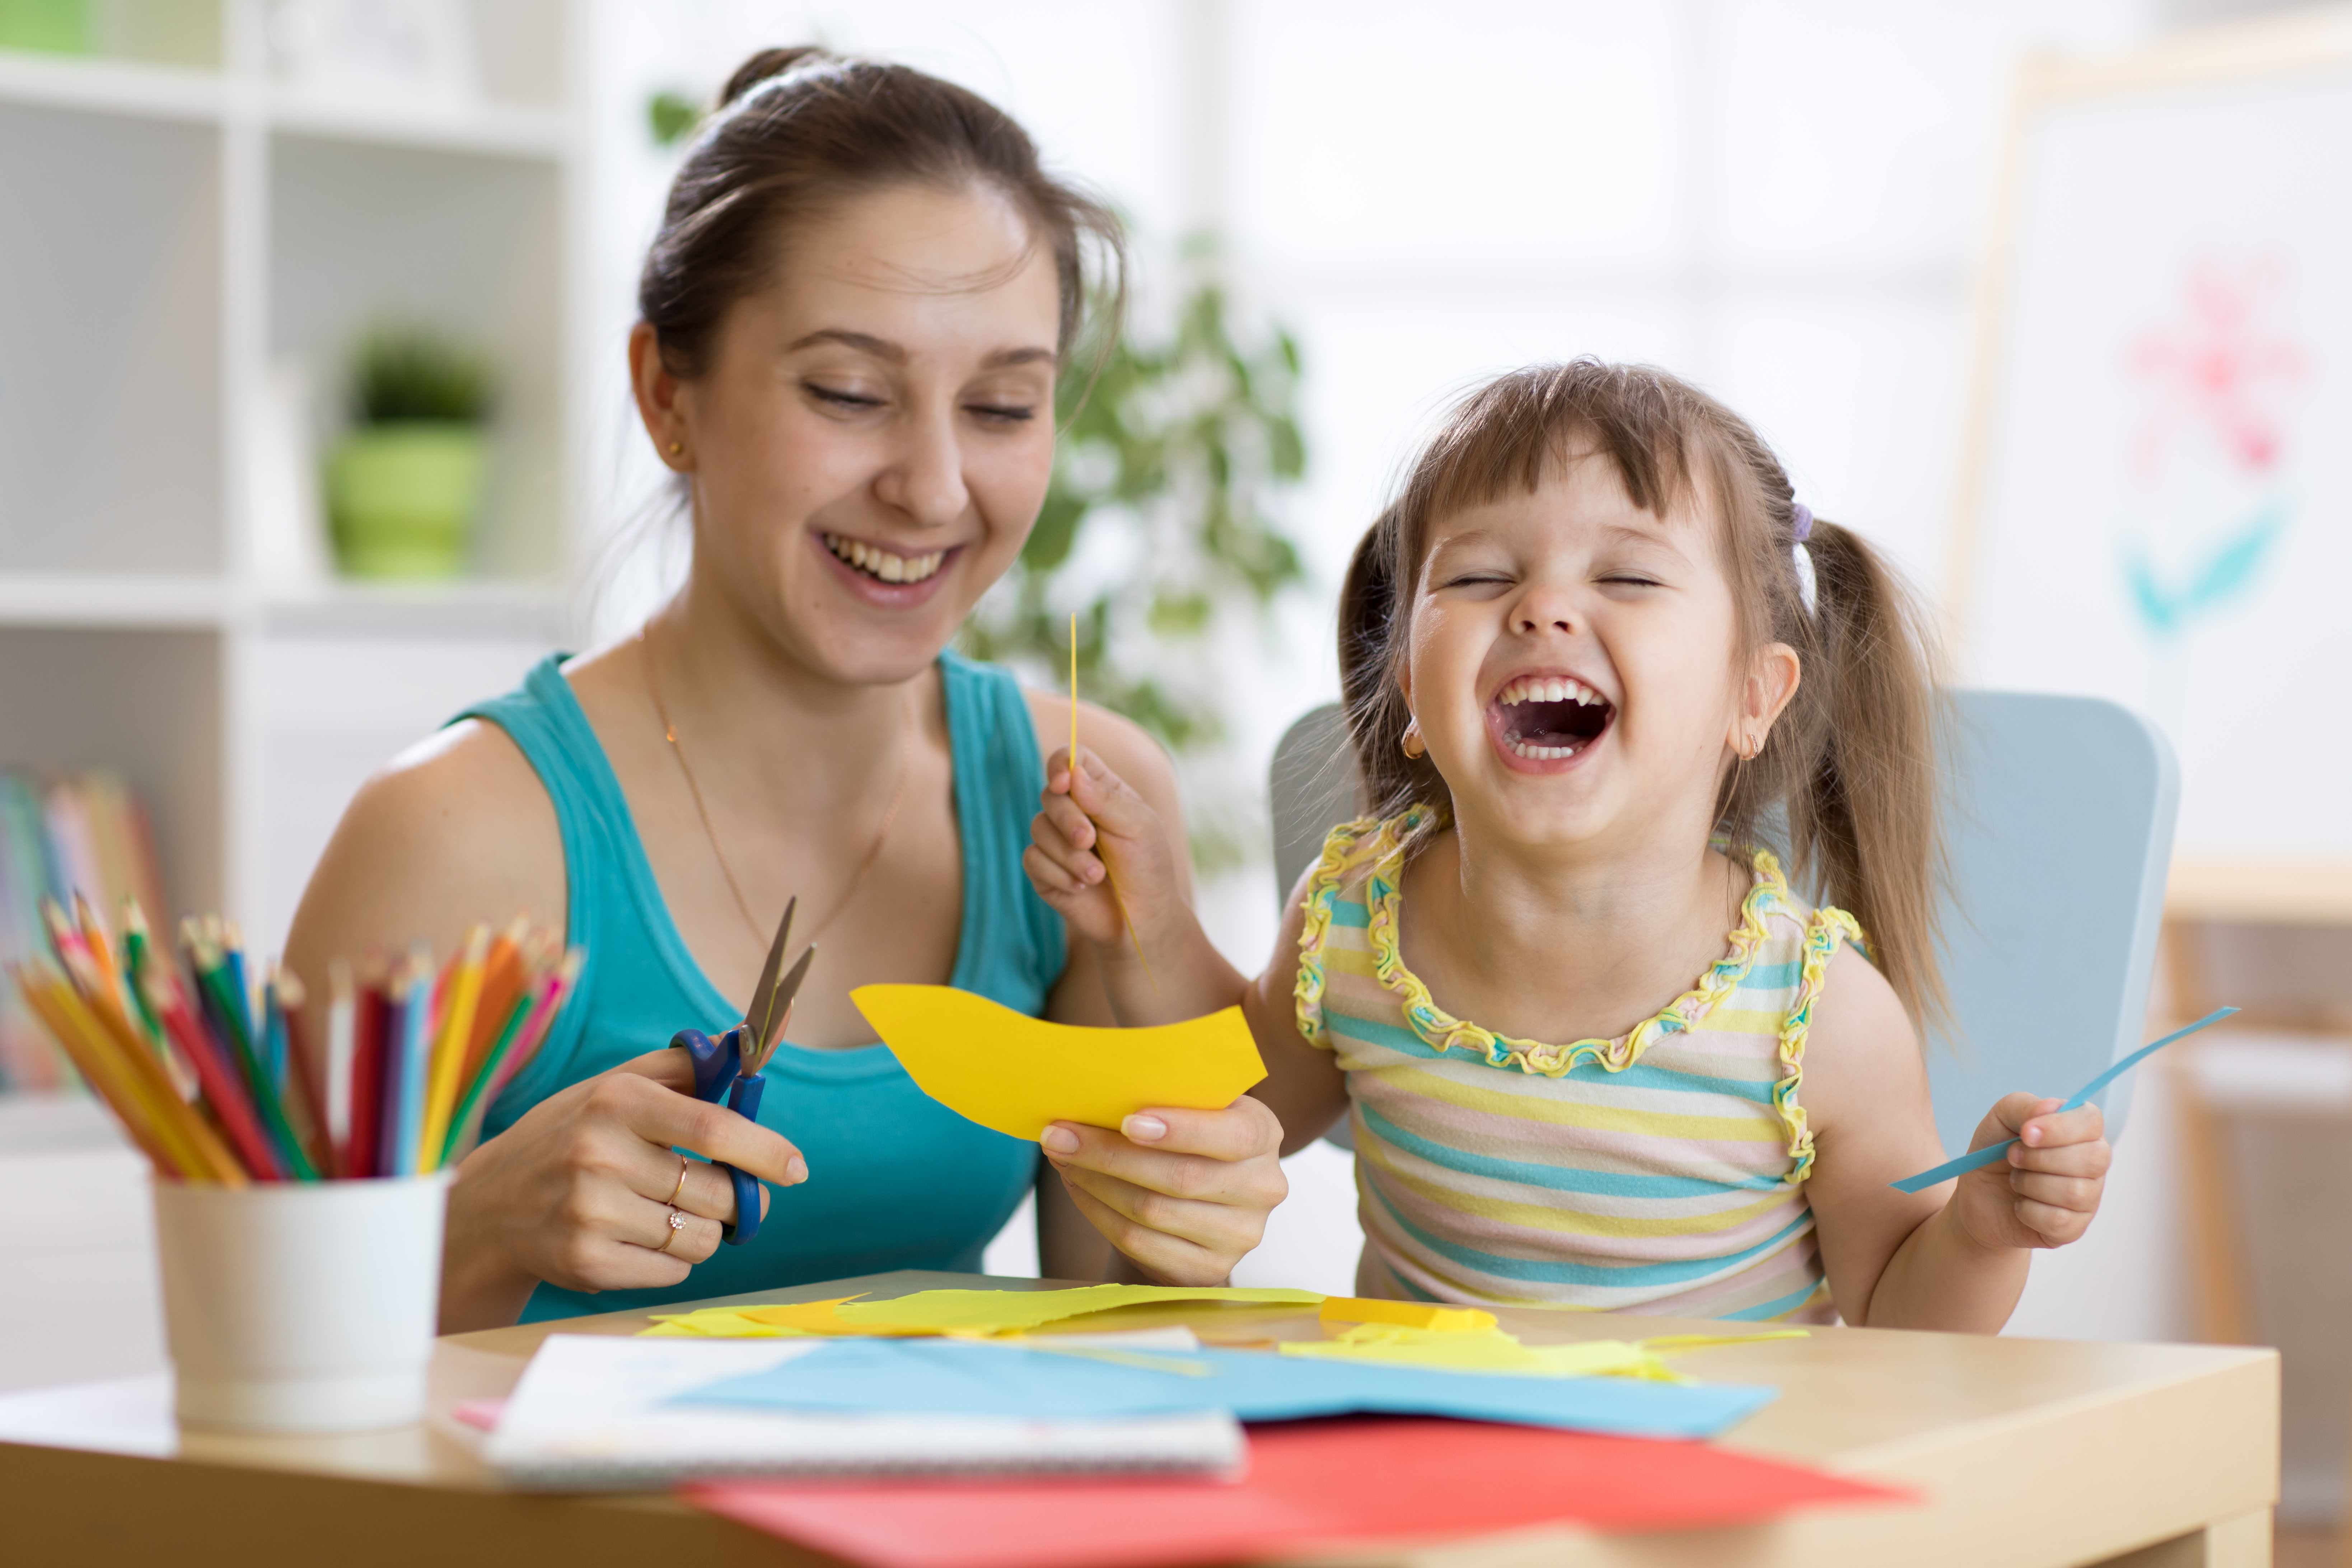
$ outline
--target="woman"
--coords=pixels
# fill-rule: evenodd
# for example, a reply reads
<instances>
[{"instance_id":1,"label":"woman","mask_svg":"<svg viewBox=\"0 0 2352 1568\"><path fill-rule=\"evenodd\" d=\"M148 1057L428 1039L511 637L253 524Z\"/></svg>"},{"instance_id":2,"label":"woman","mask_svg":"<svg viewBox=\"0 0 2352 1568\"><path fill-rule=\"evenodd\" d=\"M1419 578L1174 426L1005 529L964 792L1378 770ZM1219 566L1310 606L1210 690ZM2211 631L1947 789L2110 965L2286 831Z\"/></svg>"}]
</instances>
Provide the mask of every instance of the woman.
<instances>
[{"instance_id":1,"label":"woman","mask_svg":"<svg viewBox=\"0 0 2352 1568\"><path fill-rule=\"evenodd\" d=\"M1037 1150L965 1122L921 1096L851 1005L850 989L872 982L950 983L1065 1023L1112 1023L1093 958L1030 890L1019 860L1069 707L943 650L969 609L1015 560L1052 475L1054 391L1082 324L1084 240L1118 256L1117 225L1102 208L1044 174L1021 128L976 96L914 71L802 49L762 52L740 68L679 174L644 271L629 358L641 420L691 504L693 559L686 587L633 637L531 676L395 762L354 800L308 888L288 949L297 973L424 936L446 948L471 921L560 909L590 964L554 1036L501 1098L452 1193L441 1309L444 1331L909 1267L968 1268L1036 1180L1046 1274L1221 1282L1283 1195L1276 1122L1259 1103L1129 1117L1123 1131L1057 1124L1041 1140L1055 1179L1039 1179ZM684 1054L659 1048L681 1026L717 1032L739 1018L780 912L797 894L800 937L820 942L757 1123L691 1100ZM1181 833L1167 761L1132 725L1088 709L1087 741ZM734 1204L725 1177L676 1148L736 1165L773 1186L772 1208L751 1244L720 1246Z\"/></svg>"}]
</instances>

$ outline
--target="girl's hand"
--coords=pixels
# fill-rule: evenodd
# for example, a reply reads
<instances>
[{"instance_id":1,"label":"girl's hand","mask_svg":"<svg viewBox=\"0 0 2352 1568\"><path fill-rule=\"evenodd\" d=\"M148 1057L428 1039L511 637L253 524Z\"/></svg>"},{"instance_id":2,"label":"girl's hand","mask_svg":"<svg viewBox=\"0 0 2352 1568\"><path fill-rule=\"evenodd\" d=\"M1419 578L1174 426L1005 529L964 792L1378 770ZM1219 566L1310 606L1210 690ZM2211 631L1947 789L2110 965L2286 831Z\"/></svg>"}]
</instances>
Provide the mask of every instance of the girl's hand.
<instances>
[{"instance_id":1,"label":"girl's hand","mask_svg":"<svg viewBox=\"0 0 2352 1568\"><path fill-rule=\"evenodd\" d=\"M2095 1104L2062 1113L2060 1100L2021 1093L2006 1096L1990 1111L1972 1138L1972 1150L2014 1137L2007 1160L1961 1175L1952 1201L1955 1217L1972 1239L1987 1248L2058 1247L2080 1239L2098 1208L2113 1151L2104 1137L2103 1113Z\"/></svg>"},{"instance_id":2,"label":"girl's hand","mask_svg":"<svg viewBox=\"0 0 2352 1568\"><path fill-rule=\"evenodd\" d=\"M789 1141L735 1112L692 1099L693 1069L683 1052L663 1048L553 1094L463 1161L449 1201L441 1313L443 1333L513 1322L540 1279L576 1291L675 1286L715 1251L736 1213L732 1187L723 1172L673 1152L685 1147L782 1186L806 1180L806 1163ZM667 1216L673 1202L686 1224L673 1237Z\"/></svg>"},{"instance_id":3,"label":"girl's hand","mask_svg":"<svg viewBox=\"0 0 2352 1568\"><path fill-rule=\"evenodd\" d=\"M1039 894L1077 931L1110 957L1129 946L1130 918L1137 941L1152 941L1182 901L1165 826L1151 806L1094 753L1081 746L1076 776L1070 772L1068 749L1057 750L1048 761L1048 782L1033 824L1033 845L1024 854L1024 867Z\"/></svg>"},{"instance_id":4,"label":"girl's hand","mask_svg":"<svg viewBox=\"0 0 2352 1568\"><path fill-rule=\"evenodd\" d=\"M1150 1280L1175 1286L1225 1285L1236 1262L1261 1241L1268 1213L1286 1196L1287 1184L1277 1157L1283 1131L1271 1110L1246 1095L1223 1110L1152 1110L1129 1116L1118 1131L1072 1122L1055 1122L1040 1137L1044 1152L1085 1217Z\"/></svg>"}]
</instances>

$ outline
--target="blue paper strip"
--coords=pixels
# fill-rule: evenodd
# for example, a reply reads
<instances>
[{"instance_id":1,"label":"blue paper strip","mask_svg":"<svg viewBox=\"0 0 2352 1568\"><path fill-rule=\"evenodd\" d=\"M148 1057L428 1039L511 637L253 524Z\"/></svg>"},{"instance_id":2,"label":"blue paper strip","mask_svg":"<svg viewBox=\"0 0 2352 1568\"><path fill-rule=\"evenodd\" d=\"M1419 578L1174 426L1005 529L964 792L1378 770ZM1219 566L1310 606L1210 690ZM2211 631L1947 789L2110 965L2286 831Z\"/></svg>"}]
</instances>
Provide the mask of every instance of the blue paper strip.
<instances>
[{"instance_id":1,"label":"blue paper strip","mask_svg":"<svg viewBox=\"0 0 2352 1568\"><path fill-rule=\"evenodd\" d=\"M2140 1048L2111 1065L2063 1104L2061 1111L2077 1109L2126 1071L2162 1048L2241 1011L2236 1006L2225 1006L2189 1025ZM2007 1150L2018 1140L2012 1138L1967 1153L1917 1174L1890 1184L1895 1189L1912 1194L2006 1158Z\"/></svg>"},{"instance_id":2,"label":"blue paper strip","mask_svg":"<svg viewBox=\"0 0 2352 1568\"><path fill-rule=\"evenodd\" d=\"M1778 1396L1773 1387L1725 1384L1683 1384L1610 1377L1524 1377L1289 1358L1248 1352L1150 1352L1149 1360L1171 1363L1169 1370L1011 1346L926 1340L831 1341L769 1371L726 1379L682 1396L677 1403L807 1412L1007 1416L1034 1419L1110 1418L1225 1409L1244 1421L1275 1421L1360 1413L1436 1415L1627 1436L1698 1439L1726 1429Z\"/></svg>"}]
</instances>

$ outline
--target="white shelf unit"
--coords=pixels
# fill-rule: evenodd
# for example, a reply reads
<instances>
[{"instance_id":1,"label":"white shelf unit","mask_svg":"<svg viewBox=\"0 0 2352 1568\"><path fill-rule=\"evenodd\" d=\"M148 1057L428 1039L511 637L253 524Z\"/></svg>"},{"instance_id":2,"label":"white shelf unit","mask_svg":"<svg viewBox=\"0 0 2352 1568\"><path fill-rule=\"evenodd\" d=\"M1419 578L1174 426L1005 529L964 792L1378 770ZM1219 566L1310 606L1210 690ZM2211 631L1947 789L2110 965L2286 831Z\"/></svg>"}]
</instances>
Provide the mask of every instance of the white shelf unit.
<instances>
[{"instance_id":1,"label":"white shelf unit","mask_svg":"<svg viewBox=\"0 0 2352 1568\"><path fill-rule=\"evenodd\" d=\"M257 947L275 947L332 823L364 774L468 700L501 690L570 632L578 508L576 213L585 137L572 89L575 11L561 0L473 0L468 12L482 91L473 102L321 92L278 79L268 45L267 0L221 0L212 68L0 51L0 766L121 769L151 806L166 886L179 908L238 915ZM473 577L446 586L269 580L255 564L260 429L272 367L299 362L321 405L337 403L351 347L370 324L418 319L482 343L499 374L493 468ZM320 453L335 422L328 406L317 420Z\"/></svg>"}]
</instances>

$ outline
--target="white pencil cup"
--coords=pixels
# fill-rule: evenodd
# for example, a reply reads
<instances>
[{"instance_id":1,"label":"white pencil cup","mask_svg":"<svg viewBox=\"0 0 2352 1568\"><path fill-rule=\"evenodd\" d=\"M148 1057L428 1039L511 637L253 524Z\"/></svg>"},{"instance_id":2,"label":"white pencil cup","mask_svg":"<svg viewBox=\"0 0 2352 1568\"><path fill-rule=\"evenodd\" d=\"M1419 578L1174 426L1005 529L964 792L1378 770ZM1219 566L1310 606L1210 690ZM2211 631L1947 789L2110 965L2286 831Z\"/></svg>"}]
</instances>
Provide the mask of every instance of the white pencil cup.
<instances>
[{"instance_id":1,"label":"white pencil cup","mask_svg":"<svg viewBox=\"0 0 2352 1568\"><path fill-rule=\"evenodd\" d=\"M310 1183L257 1183L242 1190L157 1179L152 1185L168 1343L176 1373L176 1414L185 1425L253 1431L327 1433L396 1426L423 1419L436 1320L445 1215L451 1172L425 1176Z\"/></svg>"}]
</instances>

